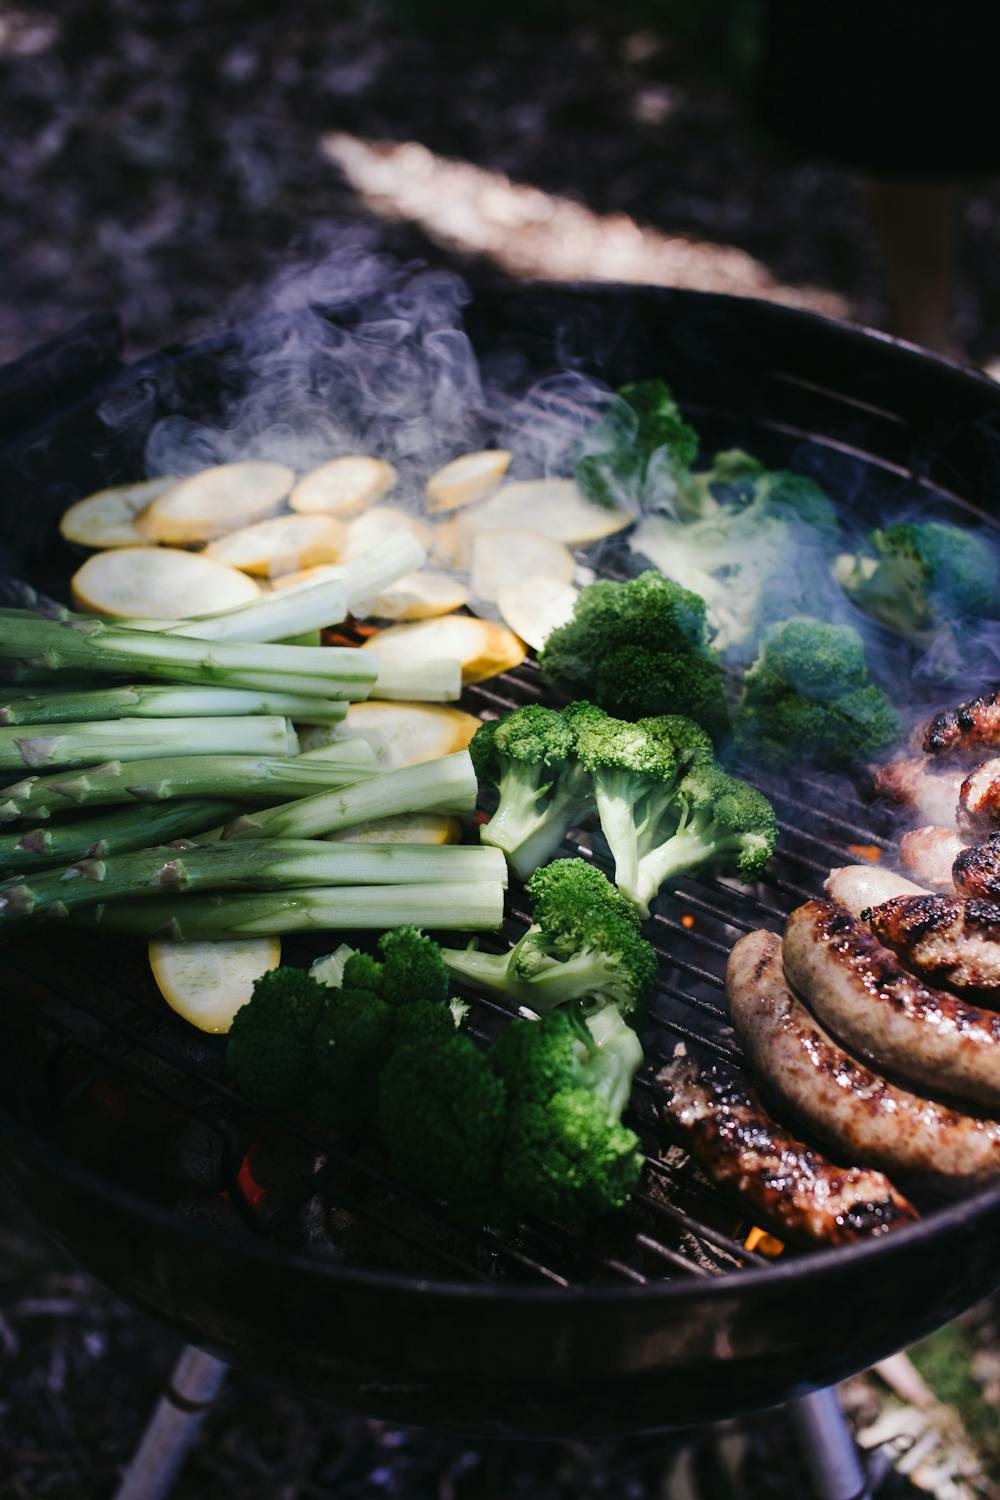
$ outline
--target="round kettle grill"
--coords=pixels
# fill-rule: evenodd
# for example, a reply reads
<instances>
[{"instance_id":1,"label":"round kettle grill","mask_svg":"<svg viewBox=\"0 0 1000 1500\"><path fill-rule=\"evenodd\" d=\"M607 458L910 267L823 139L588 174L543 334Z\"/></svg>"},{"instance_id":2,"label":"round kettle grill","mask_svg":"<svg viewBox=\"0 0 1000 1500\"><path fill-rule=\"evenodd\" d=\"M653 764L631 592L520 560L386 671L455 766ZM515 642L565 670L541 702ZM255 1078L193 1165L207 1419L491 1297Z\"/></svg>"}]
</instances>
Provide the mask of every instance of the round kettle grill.
<instances>
[{"instance_id":1,"label":"round kettle grill","mask_svg":"<svg viewBox=\"0 0 1000 1500\"><path fill-rule=\"evenodd\" d=\"M347 1409L398 1421L490 1434L592 1437L712 1421L822 1389L935 1329L998 1285L1000 1185L949 1204L922 1201L923 1220L886 1238L843 1249L769 1257L747 1246L751 1224L704 1179L658 1124L656 1070L679 1040L740 1063L739 1048L727 1025L721 973L734 938L760 925L780 930L790 909L819 892L829 867L857 860L856 846L888 850L892 823L845 786L807 775L761 786L775 801L781 828L778 856L753 890L713 876L682 880L662 899L649 931L662 962L632 1115L649 1157L640 1194L616 1223L579 1237L545 1223L470 1231L390 1178L379 1154L251 1110L227 1084L222 1040L195 1033L158 999L140 946L41 927L0 945L3 1171L32 1213L98 1278L219 1357ZM574 367L612 383L660 375L672 385L709 448L741 445L772 463L809 469L843 505L869 519L904 502L995 519L1000 389L982 376L875 334L767 304L712 295L644 288L539 286L476 295L464 323L480 358L518 359L526 380ZM239 385L235 334L121 367L104 323L0 376L17 417L0 453L3 568L63 597L74 558L57 538L56 517L79 494L138 475L149 427L167 413L210 420ZM545 696L536 666L529 665L467 691L462 705L482 715ZM472 1032L492 1036L508 1017L502 1006L473 997ZM502 942L524 923L525 903L515 887ZM287 942L285 957L306 962L321 946ZM603 858L585 830L566 851ZM360 310L341 306L322 314L349 326Z\"/></svg>"}]
</instances>

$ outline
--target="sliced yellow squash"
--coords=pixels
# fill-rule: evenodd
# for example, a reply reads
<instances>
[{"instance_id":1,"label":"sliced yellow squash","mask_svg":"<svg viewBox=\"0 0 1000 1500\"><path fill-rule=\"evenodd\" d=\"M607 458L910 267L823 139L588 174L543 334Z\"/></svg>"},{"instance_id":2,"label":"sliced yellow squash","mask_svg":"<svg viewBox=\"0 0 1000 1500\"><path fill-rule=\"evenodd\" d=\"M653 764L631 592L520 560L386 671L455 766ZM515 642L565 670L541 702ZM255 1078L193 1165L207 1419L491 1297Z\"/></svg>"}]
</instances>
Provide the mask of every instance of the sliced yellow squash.
<instances>
[{"instance_id":1,"label":"sliced yellow squash","mask_svg":"<svg viewBox=\"0 0 1000 1500\"><path fill-rule=\"evenodd\" d=\"M289 498L289 505L292 510L305 513L319 512L344 518L355 516L386 494L396 482L397 472L391 463L361 455L350 455L331 460L308 472L298 480Z\"/></svg>"},{"instance_id":2,"label":"sliced yellow squash","mask_svg":"<svg viewBox=\"0 0 1000 1500\"><path fill-rule=\"evenodd\" d=\"M540 650L553 630L566 623L572 617L579 591L560 578L535 577L507 584L497 591L496 602L502 618L511 629L536 651Z\"/></svg>"},{"instance_id":3,"label":"sliced yellow squash","mask_svg":"<svg viewBox=\"0 0 1000 1500\"><path fill-rule=\"evenodd\" d=\"M340 557L346 544L347 529L344 523L325 515L290 515L274 516L222 536L206 546L204 555L249 573L275 577L318 565L335 563Z\"/></svg>"},{"instance_id":4,"label":"sliced yellow squash","mask_svg":"<svg viewBox=\"0 0 1000 1500\"><path fill-rule=\"evenodd\" d=\"M280 589L318 582L325 578L337 576L341 576L342 570L339 565L329 564L322 564L306 567L297 571L283 574L273 579L270 586L274 589Z\"/></svg>"},{"instance_id":5,"label":"sliced yellow squash","mask_svg":"<svg viewBox=\"0 0 1000 1500\"><path fill-rule=\"evenodd\" d=\"M378 766L385 770L415 764L465 749L479 726L479 718L460 709L423 703L368 701L350 705L345 719L335 725L304 727L299 735L302 752L310 752L334 742L355 738L366 740L373 749Z\"/></svg>"},{"instance_id":6,"label":"sliced yellow squash","mask_svg":"<svg viewBox=\"0 0 1000 1500\"><path fill-rule=\"evenodd\" d=\"M508 468L512 457L510 452L498 449L481 451L464 454L448 463L431 475L426 484L427 510L431 513L447 512L469 505L485 498L496 490Z\"/></svg>"},{"instance_id":7,"label":"sliced yellow squash","mask_svg":"<svg viewBox=\"0 0 1000 1500\"><path fill-rule=\"evenodd\" d=\"M360 649L371 651L388 664L394 661L416 661L423 662L456 660L461 664L462 684L467 685L485 680L519 665L527 654L523 642L502 624L465 615L450 615L445 617L392 626L376 632L366 640Z\"/></svg>"},{"instance_id":8,"label":"sliced yellow squash","mask_svg":"<svg viewBox=\"0 0 1000 1500\"><path fill-rule=\"evenodd\" d=\"M69 507L60 520L60 530L66 541L95 549L103 549L140 545L145 539L135 524L136 517L158 496L178 482L174 476L167 476L110 488L94 493Z\"/></svg>"},{"instance_id":9,"label":"sliced yellow squash","mask_svg":"<svg viewBox=\"0 0 1000 1500\"><path fill-rule=\"evenodd\" d=\"M257 599L261 591L256 582L245 574L200 554L168 548L143 546L116 549L95 554L82 564L71 580L74 605L85 611L111 616L179 620L233 608Z\"/></svg>"},{"instance_id":10,"label":"sliced yellow squash","mask_svg":"<svg viewBox=\"0 0 1000 1500\"><path fill-rule=\"evenodd\" d=\"M496 529L477 533L472 542L470 584L474 598L490 602L496 601L500 590L505 586L539 578L556 578L567 584L571 582L575 568L574 557L563 544L535 531L520 529Z\"/></svg>"},{"instance_id":11,"label":"sliced yellow squash","mask_svg":"<svg viewBox=\"0 0 1000 1500\"><path fill-rule=\"evenodd\" d=\"M198 1029L212 1033L228 1033L237 1010L250 1001L255 980L280 964L281 945L278 937L255 937L228 941L177 942L155 939L150 941L148 951L153 976L161 994L171 1008Z\"/></svg>"},{"instance_id":12,"label":"sliced yellow squash","mask_svg":"<svg viewBox=\"0 0 1000 1500\"><path fill-rule=\"evenodd\" d=\"M352 613L359 619L371 618L407 621L431 618L450 613L464 606L469 600L469 590L460 580L446 573L422 569L405 575L376 596L354 607Z\"/></svg>"},{"instance_id":13,"label":"sliced yellow squash","mask_svg":"<svg viewBox=\"0 0 1000 1500\"><path fill-rule=\"evenodd\" d=\"M607 537L627 527L634 518L624 513L589 502L572 479L542 479L507 483L468 517L468 524L476 530L522 528L535 531L571 546L580 545Z\"/></svg>"},{"instance_id":14,"label":"sliced yellow squash","mask_svg":"<svg viewBox=\"0 0 1000 1500\"><path fill-rule=\"evenodd\" d=\"M372 549L394 531L405 530L410 532L425 549L429 547L433 537L432 527L407 512L391 506L373 506L348 524L347 544L343 559L351 559Z\"/></svg>"},{"instance_id":15,"label":"sliced yellow squash","mask_svg":"<svg viewBox=\"0 0 1000 1500\"><path fill-rule=\"evenodd\" d=\"M372 820L328 836L329 841L399 844L426 844L441 845L459 843L461 836L461 825L458 819L443 814L413 813Z\"/></svg>"},{"instance_id":16,"label":"sliced yellow squash","mask_svg":"<svg viewBox=\"0 0 1000 1500\"><path fill-rule=\"evenodd\" d=\"M294 472L284 465L265 461L247 460L207 468L177 482L153 500L136 523L145 539L180 545L186 545L209 541L228 532L250 524L274 512L292 488Z\"/></svg>"}]
</instances>

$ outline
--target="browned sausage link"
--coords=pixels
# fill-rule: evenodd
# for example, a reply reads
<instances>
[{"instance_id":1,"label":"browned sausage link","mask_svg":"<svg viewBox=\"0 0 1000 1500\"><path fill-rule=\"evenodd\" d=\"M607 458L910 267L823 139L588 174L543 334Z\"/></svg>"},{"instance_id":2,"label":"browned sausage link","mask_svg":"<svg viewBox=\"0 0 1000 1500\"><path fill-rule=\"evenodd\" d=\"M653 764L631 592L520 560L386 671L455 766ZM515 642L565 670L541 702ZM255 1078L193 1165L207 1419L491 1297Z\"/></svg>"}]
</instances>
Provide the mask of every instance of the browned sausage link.
<instances>
[{"instance_id":1,"label":"browned sausage link","mask_svg":"<svg viewBox=\"0 0 1000 1500\"><path fill-rule=\"evenodd\" d=\"M929 987L905 970L891 950L881 945L855 916L829 902L811 901L792 912L786 927L783 952L787 978L836 1037L880 1067L938 1093L992 1107L1000 1106L1000 1015L979 1010L960 999Z\"/></svg>"},{"instance_id":2,"label":"browned sausage link","mask_svg":"<svg viewBox=\"0 0 1000 1500\"><path fill-rule=\"evenodd\" d=\"M958 852L952 866L952 879L956 891L963 896L981 898L987 901L1000 903L1000 832Z\"/></svg>"},{"instance_id":3,"label":"browned sausage link","mask_svg":"<svg viewBox=\"0 0 1000 1500\"><path fill-rule=\"evenodd\" d=\"M952 829L930 826L908 831L900 839L900 860L907 872L922 886L950 892L954 889L952 871L954 860L965 847L963 839Z\"/></svg>"},{"instance_id":4,"label":"browned sausage link","mask_svg":"<svg viewBox=\"0 0 1000 1500\"><path fill-rule=\"evenodd\" d=\"M755 1090L732 1070L679 1055L666 1065L657 1077L668 1091L662 1114L668 1127L687 1146L708 1178L719 1187L732 1193L747 1215L791 1242L841 1244L884 1234L914 1220L918 1214L881 1173L866 1168L838 1166L786 1131L768 1114Z\"/></svg>"},{"instance_id":5,"label":"browned sausage link","mask_svg":"<svg viewBox=\"0 0 1000 1500\"><path fill-rule=\"evenodd\" d=\"M793 993L784 973L780 940L772 933L754 932L741 939L731 953L725 978L732 1019L752 1065L787 1109L846 1159L866 1162L887 1171L917 1174L927 1183L949 1190L978 1184L1000 1175L1000 1121L961 1113L891 1083L843 1050Z\"/></svg>"},{"instance_id":6,"label":"browned sausage link","mask_svg":"<svg viewBox=\"0 0 1000 1500\"><path fill-rule=\"evenodd\" d=\"M928 895L897 897L861 912L861 918L880 941L893 950L908 968L932 984L943 985L965 999L995 1006L1000 1004L1000 905L978 899Z\"/></svg>"},{"instance_id":7,"label":"browned sausage link","mask_svg":"<svg viewBox=\"0 0 1000 1500\"><path fill-rule=\"evenodd\" d=\"M958 798L958 825L963 832L974 837L979 837L996 829L1000 823L1000 758L994 758L985 762L973 771L962 781Z\"/></svg>"},{"instance_id":8,"label":"browned sausage link","mask_svg":"<svg viewBox=\"0 0 1000 1500\"><path fill-rule=\"evenodd\" d=\"M985 747L1000 747L1000 689L939 713L932 718L924 732L923 749L930 754L939 755Z\"/></svg>"},{"instance_id":9,"label":"browned sausage link","mask_svg":"<svg viewBox=\"0 0 1000 1500\"><path fill-rule=\"evenodd\" d=\"M961 771L939 772L925 755L917 757L898 759L871 770L873 788L876 794L911 810L925 823L948 825L954 823L963 776Z\"/></svg>"}]
</instances>

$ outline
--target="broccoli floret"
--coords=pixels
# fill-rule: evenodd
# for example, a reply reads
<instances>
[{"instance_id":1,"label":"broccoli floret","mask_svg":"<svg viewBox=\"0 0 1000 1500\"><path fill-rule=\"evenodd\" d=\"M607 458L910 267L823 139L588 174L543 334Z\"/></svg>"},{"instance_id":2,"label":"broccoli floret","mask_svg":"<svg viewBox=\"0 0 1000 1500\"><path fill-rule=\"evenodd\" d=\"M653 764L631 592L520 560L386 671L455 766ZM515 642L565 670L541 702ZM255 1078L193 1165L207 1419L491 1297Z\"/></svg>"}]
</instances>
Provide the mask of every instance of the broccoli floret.
<instances>
[{"instance_id":1,"label":"broccoli floret","mask_svg":"<svg viewBox=\"0 0 1000 1500\"><path fill-rule=\"evenodd\" d=\"M498 955L472 950L444 950L444 959L452 974L473 986L503 996L542 1014L562 1005L580 1001L590 1009L614 1002L627 1014L640 1013L655 976L655 954L638 932L636 915L604 876L581 859L558 861L538 871L526 887L534 902L534 921L512 950Z\"/></svg>"},{"instance_id":2,"label":"broccoli floret","mask_svg":"<svg viewBox=\"0 0 1000 1500\"><path fill-rule=\"evenodd\" d=\"M313 1038L315 1069L318 1082L324 1091L324 1109L329 1119L340 1128L350 1128L374 1118L376 1110L378 1075L389 1055L395 1040L397 1011L370 990L345 986L328 992ZM436 1012L448 1019L444 1007L430 1007Z\"/></svg>"},{"instance_id":3,"label":"broccoli floret","mask_svg":"<svg viewBox=\"0 0 1000 1500\"><path fill-rule=\"evenodd\" d=\"M313 1072L312 1039L328 990L304 970L284 965L263 975L255 983L250 1001L236 1012L228 1037L226 1058L238 1089L253 1103L279 1110L301 1101L310 1089Z\"/></svg>"},{"instance_id":4,"label":"broccoli floret","mask_svg":"<svg viewBox=\"0 0 1000 1500\"><path fill-rule=\"evenodd\" d=\"M648 915L650 903L665 880L711 863L749 878L757 874L773 851L775 839L774 812L765 798L744 783L726 774L713 760L690 749L686 761L679 763L673 740L660 722L654 720L632 725L609 717L603 724L590 724L580 738L580 756L592 775L599 820L615 861L615 883L643 916Z\"/></svg>"},{"instance_id":5,"label":"broccoli floret","mask_svg":"<svg viewBox=\"0 0 1000 1500\"><path fill-rule=\"evenodd\" d=\"M809 618L783 621L766 636L759 655L745 677L743 698L737 715L734 748L739 756L772 771L781 771L806 763L844 770L886 752L901 734L898 715L886 696L869 679L861 637L852 627L833 625Z\"/></svg>"},{"instance_id":6,"label":"broccoli floret","mask_svg":"<svg viewBox=\"0 0 1000 1500\"><path fill-rule=\"evenodd\" d=\"M712 734L721 734L729 723L721 670L705 643L705 603L700 597L652 570L624 583L601 581L581 590L572 619L550 635L540 656L541 669L554 685L569 696L591 696L603 709L627 718L678 712L698 721Z\"/></svg>"},{"instance_id":7,"label":"broccoli floret","mask_svg":"<svg viewBox=\"0 0 1000 1500\"><path fill-rule=\"evenodd\" d=\"M698 435L685 421L669 389L663 381L654 379L622 386L610 408L582 441L575 467L577 483L588 498L600 505L634 510L648 501L650 489L655 492L666 486L672 493L683 481L698 453Z\"/></svg>"},{"instance_id":8,"label":"broccoli floret","mask_svg":"<svg viewBox=\"0 0 1000 1500\"><path fill-rule=\"evenodd\" d=\"M482 840L503 850L515 872L524 880L534 869L550 860L569 829L589 814L591 802L589 779L577 760L575 722L590 706L582 704L563 712L535 705L514 710L496 721L481 725L469 746L479 780L495 785L499 791L499 804L492 818L480 831Z\"/></svg>"},{"instance_id":9,"label":"broccoli floret","mask_svg":"<svg viewBox=\"0 0 1000 1500\"><path fill-rule=\"evenodd\" d=\"M641 1044L615 1007L608 1006L588 1022L583 1038L567 1016L559 1012L538 1022L514 1021L492 1050L491 1062L506 1084L509 1107L508 1124L501 1155L500 1181L512 1206L575 1226L627 1203L639 1179L643 1162L637 1136L620 1122L636 1071L642 1061Z\"/></svg>"},{"instance_id":10,"label":"broccoli floret","mask_svg":"<svg viewBox=\"0 0 1000 1500\"><path fill-rule=\"evenodd\" d=\"M761 471L743 481L754 488L749 504L729 486L725 503L706 501L697 520L659 514L647 518L632 536L631 549L655 563L669 577L696 591L705 600L712 643L717 650L744 656L776 609L787 615L800 606L816 608L817 591L828 590L832 606L835 591L828 570L828 552L838 533L837 515L829 499L813 480L793 473Z\"/></svg>"},{"instance_id":11,"label":"broccoli floret","mask_svg":"<svg viewBox=\"0 0 1000 1500\"><path fill-rule=\"evenodd\" d=\"M368 990L378 995L382 993L383 966L368 953L357 952L349 956L344 966L341 982L344 987Z\"/></svg>"},{"instance_id":12,"label":"broccoli floret","mask_svg":"<svg viewBox=\"0 0 1000 1500\"><path fill-rule=\"evenodd\" d=\"M438 1002L418 999L401 1006L391 1008L394 1019L392 1042L393 1049L427 1039L437 1038L442 1039L454 1034L464 1016L455 1012L455 1001L443 1006Z\"/></svg>"},{"instance_id":13,"label":"broccoli floret","mask_svg":"<svg viewBox=\"0 0 1000 1500\"><path fill-rule=\"evenodd\" d=\"M466 1218L480 1219L492 1206L499 1153L506 1122L505 1084L470 1039L457 1033L446 1037L432 1037L395 1049L382 1072L379 1087L379 1121L394 1169L413 1187L445 1200L456 1213Z\"/></svg>"},{"instance_id":14,"label":"broccoli floret","mask_svg":"<svg viewBox=\"0 0 1000 1500\"><path fill-rule=\"evenodd\" d=\"M449 976L438 945L412 925L403 925L384 934L379 940L379 948L383 956L381 979L381 994L391 1005L404 1004L417 1000L426 1000L446 1004L448 997Z\"/></svg>"},{"instance_id":15,"label":"broccoli floret","mask_svg":"<svg viewBox=\"0 0 1000 1500\"><path fill-rule=\"evenodd\" d=\"M938 625L953 627L962 621L997 617L1000 607L998 557L983 539L971 531L939 522L902 523L868 535L873 553L840 556L835 567L836 576L855 604L866 614L901 635L924 644Z\"/></svg>"}]
</instances>

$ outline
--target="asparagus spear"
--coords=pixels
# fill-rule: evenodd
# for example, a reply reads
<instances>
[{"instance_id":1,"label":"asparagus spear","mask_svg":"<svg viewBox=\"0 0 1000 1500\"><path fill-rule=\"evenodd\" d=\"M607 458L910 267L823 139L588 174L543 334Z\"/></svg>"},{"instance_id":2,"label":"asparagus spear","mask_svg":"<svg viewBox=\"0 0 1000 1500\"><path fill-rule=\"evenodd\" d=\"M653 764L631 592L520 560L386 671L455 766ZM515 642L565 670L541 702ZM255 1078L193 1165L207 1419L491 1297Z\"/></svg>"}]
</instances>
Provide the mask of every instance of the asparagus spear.
<instances>
[{"instance_id":1,"label":"asparagus spear","mask_svg":"<svg viewBox=\"0 0 1000 1500\"><path fill-rule=\"evenodd\" d=\"M162 757L164 749L190 758L219 753L293 755L298 748L297 739L287 719L275 716L250 716L238 718L119 719L97 722L24 725L0 729L0 771L28 767L75 767L97 764L112 758L126 762Z\"/></svg>"},{"instance_id":2,"label":"asparagus spear","mask_svg":"<svg viewBox=\"0 0 1000 1500\"><path fill-rule=\"evenodd\" d=\"M416 811L461 812L474 810L477 793L477 779L468 750L464 750L438 759L400 768L338 790L327 791L276 806L241 815L222 830L222 838L317 838L374 818Z\"/></svg>"},{"instance_id":3,"label":"asparagus spear","mask_svg":"<svg viewBox=\"0 0 1000 1500\"><path fill-rule=\"evenodd\" d=\"M373 756L358 754L356 746L351 756L317 758L223 755L165 757L133 764L117 761L64 775L26 778L0 791L0 824L21 817L44 821L68 809L134 803L155 803L178 798L224 796L237 801L273 803L284 797L302 798L319 790L344 786L376 775Z\"/></svg>"},{"instance_id":4,"label":"asparagus spear","mask_svg":"<svg viewBox=\"0 0 1000 1500\"><path fill-rule=\"evenodd\" d=\"M174 941L227 940L247 936L303 931L382 929L405 924L443 930L485 930L498 928L502 922L504 890L499 882L479 881L450 884L407 884L392 886L355 886L247 894L236 893L194 896L181 901L167 898L101 903L72 911L69 918L73 925L146 937L164 937Z\"/></svg>"},{"instance_id":5,"label":"asparagus spear","mask_svg":"<svg viewBox=\"0 0 1000 1500\"><path fill-rule=\"evenodd\" d=\"M0 871L12 873L24 870L36 871L89 857L98 858L201 832L236 812L240 804L230 801L204 799L175 801L148 807L125 807L90 818L75 820L0 836Z\"/></svg>"},{"instance_id":6,"label":"asparagus spear","mask_svg":"<svg viewBox=\"0 0 1000 1500\"><path fill-rule=\"evenodd\" d=\"M172 681L291 692L315 697L361 699L368 697L378 666L371 654L348 648L315 648L234 642L214 642L131 629L96 619L78 617L53 621L28 611L5 611L0 619L0 657L29 672L75 670L105 674L135 674Z\"/></svg>"},{"instance_id":7,"label":"asparagus spear","mask_svg":"<svg viewBox=\"0 0 1000 1500\"><path fill-rule=\"evenodd\" d=\"M340 722L347 712L346 700L326 700L299 694L230 688L138 684L117 686L107 685L86 689L45 688L0 702L0 725L37 724L76 721L108 720L124 717L154 717L159 718L244 715L282 715L302 723L325 724Z\"/></svg>"},{"instance_id":8,"label":"asparagus spear","mask_svg":"<svg viewBox=\"0 0 1000 1500\"><path fill-rule=\"evenodd\" d=\"M106 858L91 857L65 868L31 873L0 885L0 924L17 922L34 915L60 917L81 906L164 893L187 901L187 892L226 889L273 891L285 887L467 883L485 881L507 884L503 852L484 846L441 846L353 844L302 840L265 840L143 849Z\"/></svg>"}]
</instances>

